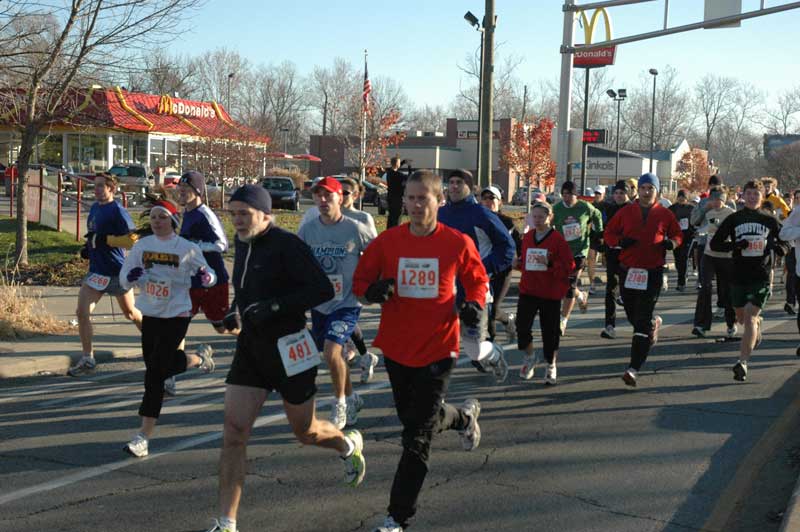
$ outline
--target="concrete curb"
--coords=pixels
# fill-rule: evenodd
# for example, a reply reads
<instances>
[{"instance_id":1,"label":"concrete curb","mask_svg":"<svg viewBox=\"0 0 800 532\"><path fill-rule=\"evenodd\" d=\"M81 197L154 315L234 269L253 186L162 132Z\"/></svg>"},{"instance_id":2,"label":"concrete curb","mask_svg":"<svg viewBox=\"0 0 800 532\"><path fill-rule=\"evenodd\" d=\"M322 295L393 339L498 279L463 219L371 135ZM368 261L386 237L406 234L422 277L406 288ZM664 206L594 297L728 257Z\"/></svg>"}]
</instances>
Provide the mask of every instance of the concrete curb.
<instances>
[{"instance_id":1,"label":"concrete curb","mask_svg":"<svg viewBox=\"0 0 800 532\"><path fill-rule=\"evenodd\" d=\"M798 477L797 483L788 503L779 532L795 532L800 530L800 477Z\"/></svg>"},{"instance_id":2,"label":"concrete curb","mask_svg":"<svg viewBox=\"0 0 800 532\"><path fill-rule=\"evenodd\" d=\"M79 360L81 353L76 353L68 355L59 355L28 357L0 358L0 380L5 379L32 376L46 374L54 374L61 375L66 374L67 369ZM99 364L121 359L141 358L141 348L123 348L112 350L95 350L95 358Z\"/></svg>"}]
</instances>

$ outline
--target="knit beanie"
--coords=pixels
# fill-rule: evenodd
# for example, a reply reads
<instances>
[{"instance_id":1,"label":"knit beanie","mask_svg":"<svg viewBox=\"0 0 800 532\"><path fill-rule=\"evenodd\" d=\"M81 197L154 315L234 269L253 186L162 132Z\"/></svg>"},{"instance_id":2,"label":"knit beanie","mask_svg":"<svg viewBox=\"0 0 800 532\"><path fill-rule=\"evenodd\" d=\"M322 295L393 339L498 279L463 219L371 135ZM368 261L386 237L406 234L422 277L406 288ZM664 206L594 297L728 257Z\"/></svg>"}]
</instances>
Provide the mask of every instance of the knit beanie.
<instances>
[{"instance_id":1,"label":"knit beanie","mask_svg":"<svg viewBox=\"0 0 800 532\"><path fill-rule=\"evenodd\" d=\"M465 169L456 169L451 172L448 176L448 182L451 177L456 177L462 179L469 188L472 189L474 182L472 173Z\"/></svg>"},{"instance_id":2,"label":"knit beanie","mask_svg":"<svg viewBox=\"0 0 800 532\"><path fill-rule=\"evenodd\" d=\"M650 184L656 189L656 193L660 191L660 183L659 178L654 174L649 172L641 175L638 181L638 189L644 184Z\"/></svg>"},{"instance_id":3,"label":"knit beanie","mask_svg":"<svg viewBox=\"0 0 800 532\"><path fill-rule=\"evenodd\" d=\"M237 189L230 198L229 202L238 201L244 202L254 208L267 214L271 214L272 201L269 192L263 187L259 185L247 184Z\"/></svg>"}]
</instances>

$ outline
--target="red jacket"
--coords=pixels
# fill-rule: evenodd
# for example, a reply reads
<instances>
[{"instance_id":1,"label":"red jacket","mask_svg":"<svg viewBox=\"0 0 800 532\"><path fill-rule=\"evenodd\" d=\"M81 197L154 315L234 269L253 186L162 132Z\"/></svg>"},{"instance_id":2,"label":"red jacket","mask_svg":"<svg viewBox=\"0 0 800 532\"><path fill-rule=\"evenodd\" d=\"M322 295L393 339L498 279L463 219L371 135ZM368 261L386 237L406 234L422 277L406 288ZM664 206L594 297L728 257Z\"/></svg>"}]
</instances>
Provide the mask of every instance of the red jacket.
<instances>
[{"instance_id":1,"label":"red jacket","mask_svg":"<svg viewBox=\"0 0 800 532\"><path fill-rule=\"evenodd\" d=\"M390 359L407 366L422 367L449 357L457 358L459 350L459 321L456 309L456 280L460 281L465 290L466 300L485 304L489 280L477 249L469 236L439 223L432 234L422 237L411 235L408 223L386 230L368 245L360 259L354 274L352 288L354 294L360 297L364 295L370 284L381 278L395 280L395 293L382 307L378 333L373 343Z\"/></svg>"},{"instance_id":2,"label":"red jacket","mask_svg":"<svg viewBox=\"0 0 800 532\"><path fill-rule=\"evenodd\" d=\"M575 267L573 256L570 247L560 232L551 229L539 243L535 242L535 229L531 229L523 237L520 263L519 268L522 272L519 288L520 294L528 295L551 300L562 300L569 287L569 275ZM547 270L537 270L545 265L535 265L546 258ZM537 261L536 255L542 258ZM541 251L535 250L546 250L546 254Z\"/></svg>"},{"instance_id":3,"label":"red jacket","mask_svg":"<svg viewBox=\"0 0 800 532\"><path fill-rule=\"evenodd\" d=\"M664 265L666 253L662 243L666 238L675 241L676 248L682 243L682 233L679 224L672 211L662 206L657 202L651 207L645 223L642 217L642 212L639 202L637 201L622 208L611 219L605 229L604 236L606 244L610 247L620 246L620 241L626 238L631 238L637 241L632 245L620 251L620 262L627 268L655 269Z\"/></svg>"}]
</instances>

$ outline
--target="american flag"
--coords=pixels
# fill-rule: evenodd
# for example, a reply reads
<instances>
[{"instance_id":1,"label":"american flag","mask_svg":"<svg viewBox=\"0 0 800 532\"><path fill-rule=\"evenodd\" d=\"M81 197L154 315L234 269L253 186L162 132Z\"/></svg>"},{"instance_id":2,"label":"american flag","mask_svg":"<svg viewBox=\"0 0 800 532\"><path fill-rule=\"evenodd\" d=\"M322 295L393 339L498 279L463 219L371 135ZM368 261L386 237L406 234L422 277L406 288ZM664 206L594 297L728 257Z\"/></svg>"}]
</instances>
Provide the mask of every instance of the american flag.
<instances>
[{"instance_id":1,"label":"american flag","mask_svg":"<svg viewBox=\"0 0 800 532\"><path fill-rule=\"evenodd\" d=\"M363 88L363 92L362 96L365 113L369 114L371 113L369 99L372 88L371 83L368 76L367 61L365 56L365 70Z\"/></svg>"}]
</instances>

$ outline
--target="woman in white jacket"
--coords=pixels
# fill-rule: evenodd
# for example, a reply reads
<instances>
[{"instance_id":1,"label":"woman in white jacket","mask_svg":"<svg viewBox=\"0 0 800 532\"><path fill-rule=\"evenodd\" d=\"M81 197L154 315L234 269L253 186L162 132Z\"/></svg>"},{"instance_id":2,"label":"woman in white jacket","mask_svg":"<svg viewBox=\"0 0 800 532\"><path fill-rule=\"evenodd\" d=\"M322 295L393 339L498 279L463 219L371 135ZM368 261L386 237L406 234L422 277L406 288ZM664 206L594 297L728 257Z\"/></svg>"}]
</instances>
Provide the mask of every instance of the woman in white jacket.
<instances>
[{"instance_id":1,"label":"woman in white jacket","mask_svg":"<svg viewBox=\"0 0 800 532\"><path fill-rule=\"evenodd\" d=\"M184 372L191 367L197 367L207 373L214 370L211 346L201 345L196 354L186 353L179 347L188 329L191 318L191 302L189 293L192 276L199 272L203 287L212 287L216 282L216 276L206 262L199 246L175 234L178 227L177 207L172 202L161 200L152 205L149 216L153 234L137 241L127 256L120 272L120 283L126 290L135 285L140 287L135 306L142 312L142 348L145 365L145 391L139 410L141 429L125 447L125 451L137 457L147 456L149 440L153 432L162 407L164 381L168 378Z\"/></svg>"}]
</instances>

